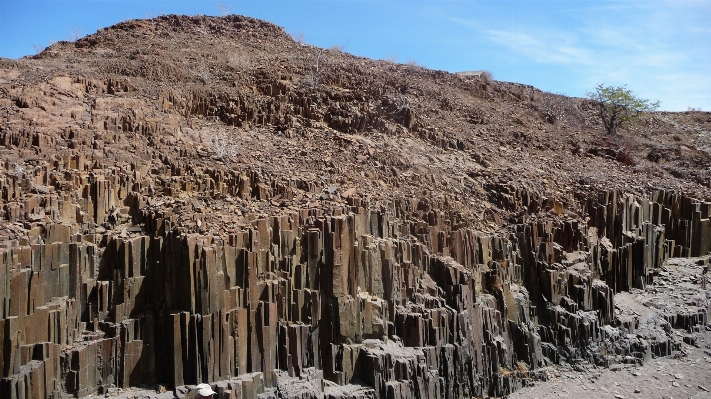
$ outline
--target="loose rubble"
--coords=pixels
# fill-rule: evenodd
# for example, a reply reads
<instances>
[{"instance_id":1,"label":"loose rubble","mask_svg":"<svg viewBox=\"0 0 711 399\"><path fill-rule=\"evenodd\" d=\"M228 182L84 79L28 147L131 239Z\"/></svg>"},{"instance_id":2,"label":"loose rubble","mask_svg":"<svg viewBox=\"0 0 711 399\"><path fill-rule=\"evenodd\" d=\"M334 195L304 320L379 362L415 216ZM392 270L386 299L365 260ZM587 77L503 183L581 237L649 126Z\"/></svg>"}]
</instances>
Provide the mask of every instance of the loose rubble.
<instances>
[{"instance_id":1,"label":"loose rubble","mask_svg":"<svg viewBox=\"0 0 711 399\"><path fill-rule=\"evenodd\" d=\"M361 58L294 42L280 27L246 17L163 16L156 19L124 22L72 43L59 42L33 58L0 61L0 367L0 396L19 399L104 396L122 398L193 398L197 383L210 383L219 398L456 398L505 396L572 373L594 382L604 371L645 375L649 363L663 357L687 356L708 339L711 166L709 113L651 115L647 129L601 139L585 100L561 98L564 110L538 106L543 93L531 87ZM710 381L693 381L700 392ZM643 137L658 131L658 143ZM690 140L675 145L679 134Z\"/></svg>"},{"instance_id":2,"label":"loose rubble","mask_svg":"<svg viewBox=\"0 0 711 399\"><path fill-rule=\"evenodd\" d=\"M628 398L639 397L650 397L665 398L676 397L707 398L711 379L708 368L711 363L711 328L707 325L695 325L688 328L672 328L672 320L689 311L683 307L688 303L692 308L701 302L702 308L709 309L707 304L711 297L711 292L703 287L704 270L708 267L708 257L701 258L668 259L657 272L662 275L643 290L634 289L629 293L620 293L615 296L616 310L621 320L631 321L634 326L633 336L637 339L652 343L661 336L671 341L676 348L672 357L662 357L652 352L645 358L626 363L622 361L607 368L590 366L580 369L571 368L561 364L551 369L551 380L545 384L536 384L511 394L511 398L522 399L554 396L573 397L584 395L598 395ZM684 287L673 283L686 280Z\"/></svg>"}]
</instances>

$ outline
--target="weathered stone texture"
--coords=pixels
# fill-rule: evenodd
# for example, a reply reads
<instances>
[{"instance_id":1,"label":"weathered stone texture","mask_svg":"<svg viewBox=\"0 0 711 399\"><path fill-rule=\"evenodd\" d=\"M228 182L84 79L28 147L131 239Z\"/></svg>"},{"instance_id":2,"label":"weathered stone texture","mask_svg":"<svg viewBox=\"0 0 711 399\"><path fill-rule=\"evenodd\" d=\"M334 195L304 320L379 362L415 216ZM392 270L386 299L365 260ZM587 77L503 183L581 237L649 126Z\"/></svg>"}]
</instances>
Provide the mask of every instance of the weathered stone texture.
<instances>
[{"instance_id":1,"label":"weathered stone texture","mask_svg":"<svg viewBox=\"0 0 711 399\"><path fill-rule=\"evenodd\" d=\"M363 383L373 387L376 397L460 397L502 395L523 384L526 371L570 357L599 361L589 347L614 342L603 325L614 324L613 292L645 285L652 277L651 271L669 256L690 256L706 249L709 204L660 192L644 198L609 191L582 205L590 215L589 225L577 220L523 224L507 236L487 236L468 229L451 230L437 211L430 212L427 225L407 217L409 210L396 204L384 211L355 205L328 211L314 209L254 220L251 228L224 238L174 229L171 221L180 215L139 211L146 199L128 174L85 181L87 200L77 204L90 220L105 221L122 205L134 225L145 225L144 232L80 234L76 229L75 211L59 224L31 219L41 203L49 211L57 197L50 193L27 197L18 218L28 228L31 242L5 242L0 271L3 395L10 398L53 397L61 390L80 397L107 388L161 383L174 386L229 379L259 372L259 386L277 387L279 378L298 377L310 369L322 370L323 377L340 385ZM670 354L674 346L663 339L641 348L629 347L626 354ZM706 323L706 313L670 319L671 326L688 327ZM16 185L12 178L5 178L5 187Z\"/></svg>"},{"instance_id":2,"label":"weathered stone texture","mask_svg":"<svg viewBox=\"0 0 711 399\"><path fill-rule=\"evenodd\" d=\"M675 337L670 328L697 331L708 323L708 302L668 311L655 325L616 311L614 297L659 279L665 259L706 255L711 249L711 204L691 195L704 190L689 164L711 160L695 149L656 168L634 170L619 162L614 137L602 148L579 99L567 99L571 108L557 126L541 120L534 101L543 94L530 86L464 77L419 67L372 60L294 42L277 26L247 17L163 16L149 21L127 21L72 43L60 42L33 58L0 61L0 397L14 399L79 397L139 386L170 396L193 399L196 384L209 381L220 398L464 398L503 395L545 376L541 366L564 363L604 365L670 355L693 336ZM700 131L701 127L679 129L660 113L658 135ZM228 56L248 53L255 68L240 71ZM320 83L303 81L321 60ZM214 147L218 137L228 137L232 155ZM671 156L655 141L655 163Z\"/></svg>"}]
</instances>

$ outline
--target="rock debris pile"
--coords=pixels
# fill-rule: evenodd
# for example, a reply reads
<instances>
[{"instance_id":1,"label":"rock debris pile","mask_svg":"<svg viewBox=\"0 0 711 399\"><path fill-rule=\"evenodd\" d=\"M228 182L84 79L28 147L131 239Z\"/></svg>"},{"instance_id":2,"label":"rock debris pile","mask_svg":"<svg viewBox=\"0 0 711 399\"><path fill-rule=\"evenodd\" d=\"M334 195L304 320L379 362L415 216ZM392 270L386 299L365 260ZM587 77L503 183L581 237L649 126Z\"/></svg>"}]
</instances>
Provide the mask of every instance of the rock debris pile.
<instances>
[{"instance_id":1,"label":"rock debris pile","mask_svg":"<svg viewBox=\"0 0 711 399\"><path fill-rule=\"evenodd\" d=\"M677 258L698 257L699 267L708 264L711 232L708 174L667 155L680 145L663 134L704 142L708 114L665 115L651 128L663 130L650 158L636 152L651 151L638 130L602 140L583 100L569 98L553 124L536 106L543 94L532 87L371 60L296 43L276 25L236 15L222 18L165 16L153 20L124 22L72 43L59 42L33 58L0 61L0 396L19 399L127 395L192 398L198 383L211 383L219 398L457 398L501 396L548 377L546 366L567 365L606 367L675 354L707 326L708 288L694 289L707 276L696 272L677 277ZM644 310L657 309L663 318L619 306L629 295L644 295ZM683 146L703 165L710 156L688 143ZM602 147L627 156L606 157Z\"/></svg>"}]
</instances>

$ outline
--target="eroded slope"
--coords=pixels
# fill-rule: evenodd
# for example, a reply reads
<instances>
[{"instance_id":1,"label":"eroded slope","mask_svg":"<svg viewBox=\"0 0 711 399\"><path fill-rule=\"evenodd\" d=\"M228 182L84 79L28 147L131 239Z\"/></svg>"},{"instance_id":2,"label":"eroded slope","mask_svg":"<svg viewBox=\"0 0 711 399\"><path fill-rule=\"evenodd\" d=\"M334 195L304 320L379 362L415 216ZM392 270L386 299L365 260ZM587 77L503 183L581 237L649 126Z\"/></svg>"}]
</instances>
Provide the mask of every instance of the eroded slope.
<instances>
[{"instance_id":1,"label":"eroded slope","mask_svg":"<svg viewBox=\"0 0 711 399\"><path fill-rule=\"evenodd\" d=\"M294 42L281 28L255 19L165 16L153 20L124 22L73 43L60 42L33 58L0 61L0 142L3 160L0 276L3 394L19 397L81 396L127 386L161 386L182 397L198 382L213 382L221 397L259 395L351 397L458 397L503 395L546 373L540 367L567 361L598 365L671 354L706 324L707 305L678 315L684 333L661 327L648 333L614 312L613 294L651 283L666 258L705 255L711 248L709 188L709 113L651 114L645 125L612 137L603 134L588 102L540 92L530 86L479 79L359 57Z\"/></svg>"}]
</instances>

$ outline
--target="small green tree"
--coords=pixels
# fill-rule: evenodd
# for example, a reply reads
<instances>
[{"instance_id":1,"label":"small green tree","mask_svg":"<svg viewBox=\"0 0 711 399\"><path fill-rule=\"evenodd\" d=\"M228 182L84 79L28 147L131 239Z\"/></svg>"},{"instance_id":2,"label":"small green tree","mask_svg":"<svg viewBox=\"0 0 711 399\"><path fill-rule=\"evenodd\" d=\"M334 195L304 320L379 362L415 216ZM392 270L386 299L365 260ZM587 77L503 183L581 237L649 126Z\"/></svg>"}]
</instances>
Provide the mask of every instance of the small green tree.
<instances>
[{"instance_id":1,"label":"small green tree","mask_svg":"<svg viewBox=\"0 0 711 399\"><path fill-rule=\"evenodd\" d=\"M602 120L605 128L609 134L616 134L617 130L620 126L639 121L640 116L645 112L652 111L659 107L659 101L653 101L636 97L626 86L616 87L599 84L594 91L587 94L589 99L595 102L598 108L598 114Z\"/></svg>"}]
</instances>

